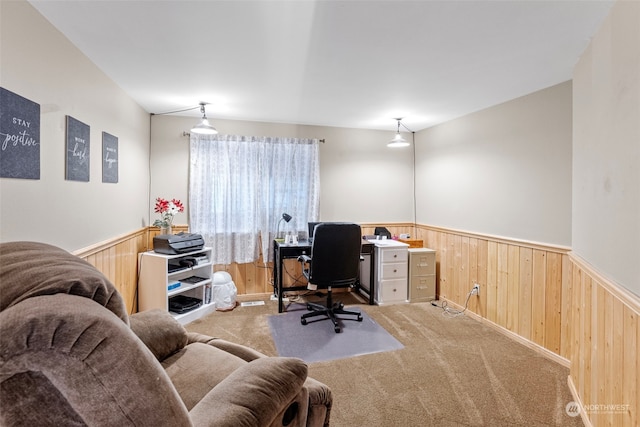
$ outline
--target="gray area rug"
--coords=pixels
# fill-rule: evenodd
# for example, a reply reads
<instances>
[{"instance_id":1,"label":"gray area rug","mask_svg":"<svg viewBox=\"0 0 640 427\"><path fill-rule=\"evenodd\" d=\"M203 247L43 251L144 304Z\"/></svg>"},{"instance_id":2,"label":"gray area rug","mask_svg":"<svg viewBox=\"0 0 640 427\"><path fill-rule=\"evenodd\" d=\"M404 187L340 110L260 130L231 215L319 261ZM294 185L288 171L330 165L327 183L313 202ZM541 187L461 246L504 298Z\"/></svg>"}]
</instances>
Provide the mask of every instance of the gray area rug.
<instances>
[{"instance_id":1,"label":"gray area rug","mask_svg":"<svg viewBox=\"0 0 640 427\"><path fill-rule=\"evenodd\" d=\"M300 316L308 311L303 304L293 304L287 308L287 312L269 316L268 322L275 345L279 356L296 357L303 359L307 363L341 359L368 354L401 349L405 346L401 343L364 312L362 312L363 322L358 322L354 320L340 320L343 332L335 333L331 320L314 320L326 318L320 316L311 321L306 325L301 325ZM344 315L344 319L356 317Z\"/></svg>"}]
</instances>

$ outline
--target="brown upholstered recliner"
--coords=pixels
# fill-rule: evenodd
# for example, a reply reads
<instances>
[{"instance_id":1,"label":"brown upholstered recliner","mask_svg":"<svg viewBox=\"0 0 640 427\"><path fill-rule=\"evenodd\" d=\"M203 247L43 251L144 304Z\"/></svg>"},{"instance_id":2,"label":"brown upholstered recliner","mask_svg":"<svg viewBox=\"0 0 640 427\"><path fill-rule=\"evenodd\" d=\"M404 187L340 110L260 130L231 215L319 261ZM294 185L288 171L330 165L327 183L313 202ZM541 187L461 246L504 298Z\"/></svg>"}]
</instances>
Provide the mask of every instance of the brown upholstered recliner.
<instances>
[{"instance_id":1,"label":"brown upholstered recliner","mask_svg":"<svg viewBox=\"0 0 640 427\"><path fill-rule=\"evenodd\" d=\"M0 243L0 425L51 426L314 426L328 425L332 399L330 389L307 376L307 365L297 358L267 357L249 348L226 341L188 332L165 311L150 311L127 316L122 298L111 283L93 266L57 247L35 242Z\"/></svg>"}]
</instances>

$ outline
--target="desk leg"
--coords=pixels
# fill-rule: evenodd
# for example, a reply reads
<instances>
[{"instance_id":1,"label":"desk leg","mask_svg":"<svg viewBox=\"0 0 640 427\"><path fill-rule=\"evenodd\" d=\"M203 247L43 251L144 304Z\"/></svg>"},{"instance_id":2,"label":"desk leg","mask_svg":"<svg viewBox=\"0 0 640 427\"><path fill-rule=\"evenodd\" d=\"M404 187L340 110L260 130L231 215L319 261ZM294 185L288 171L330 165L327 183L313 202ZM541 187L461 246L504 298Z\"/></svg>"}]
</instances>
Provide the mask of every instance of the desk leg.
<instances>
[{"instance_id":1,"label":"desk leg","mask_svg":"<svg viewBox=\"0 0 640 427\"><path fill-rule=\"evenodd\" d=\"M278 248L277 244L274 240L274 293L278 300L278 313L282 313L284 310L282 291L282 277L283 261L280 250Z\"/></svg>"},{"instance_id":2,"label":"desk leg","mask_svg":"<svg viewBox=\"0 0 640 427\"><path fill-rule=\"evenodd\" d=\"M282 277L283 276L279 275L278 288L278 312L281 313L284 311L283 299L282 292ZM279 260L279 267L282 268L282 260Z\"/></svg>"}]
</instances>

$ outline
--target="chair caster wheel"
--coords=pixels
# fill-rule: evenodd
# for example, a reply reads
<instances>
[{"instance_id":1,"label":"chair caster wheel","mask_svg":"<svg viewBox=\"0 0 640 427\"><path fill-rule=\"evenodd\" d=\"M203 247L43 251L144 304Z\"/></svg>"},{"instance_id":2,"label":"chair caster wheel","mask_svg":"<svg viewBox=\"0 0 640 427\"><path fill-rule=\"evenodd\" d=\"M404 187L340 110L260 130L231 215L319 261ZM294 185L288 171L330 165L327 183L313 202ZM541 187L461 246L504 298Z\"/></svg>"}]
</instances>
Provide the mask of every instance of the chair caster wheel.
<instances>
[{"instance_id":1,"label":"chair caster wheel","mask_svg":"<svg viewBox=\"0 0 640 427\"><path fill-rule=\"evenodd\" d=\"M360 315L358 315L357 320L358 322L362 322L363 321L363 317Z\"/></svg>"},{"instance_id":2,"label":"chair caster wheel","mask_svg":"<svg viewBox=\"0 0 640 427\"><path fill-rule=\"evenodd\" d=\"M307 320L305 319L301 319L301 324L303 325L307 325Z\"/></svg>"},{"instance_id":3,"label":"chair caster wheel","mask_svg":"<svg viewBox=\"0 0 640 427\"><path fill-rule=\"evenodd\" d=\"M338 326L334 326L334 329L335 333L339 333L341 332L341 328Z\"/></svg>"}]
</instances>

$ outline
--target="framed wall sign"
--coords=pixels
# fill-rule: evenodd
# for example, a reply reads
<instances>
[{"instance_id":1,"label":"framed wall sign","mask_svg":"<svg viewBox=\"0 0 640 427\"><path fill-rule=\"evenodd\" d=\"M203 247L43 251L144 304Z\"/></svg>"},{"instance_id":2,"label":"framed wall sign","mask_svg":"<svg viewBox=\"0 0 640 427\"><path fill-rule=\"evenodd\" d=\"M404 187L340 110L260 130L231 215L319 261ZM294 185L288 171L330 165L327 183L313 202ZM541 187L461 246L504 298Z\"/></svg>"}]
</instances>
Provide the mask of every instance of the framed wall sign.
<instances>
[{"instance_id":1,"label":"framed wall sign","mask_svg":"<svg viewBox=\"0 0 640 427\"><path fill-rule=\"evenodd\" d=\"M74 118L70 116L66 116L66 178L67 180L88 182L90 177L90 127Z\"/></svg>"},{"instance_id":2,"label":"framed wall sign","mask_svg":"<svg viewBox=\"0 0 640 427\"><path fill-rule=\"evenodd\" d=\"M118 138L106 132L102 132L102 182L107 183L118 183Z\"/></svg>"},{"instance_id":3,"label":"framed wall sign","mask_svg":"<svg viewBox=\"0 0 640 427\"><path fill-rule=\"evenodd\" d=\"M40 105L10 91L0 87L0 177L5 178L34 179L40 179Z\"/></svg>"}]
</instances>

